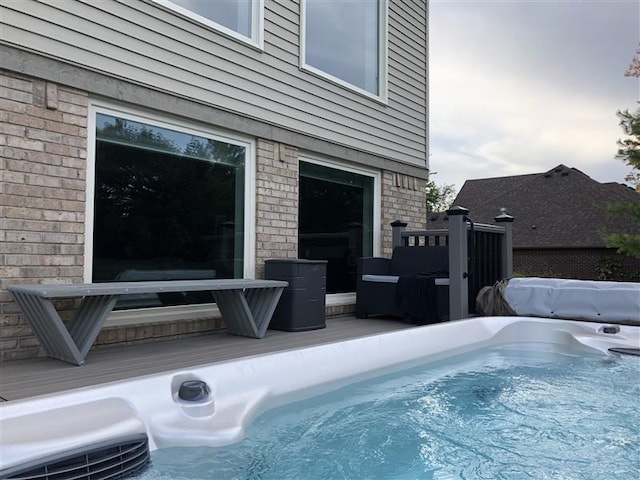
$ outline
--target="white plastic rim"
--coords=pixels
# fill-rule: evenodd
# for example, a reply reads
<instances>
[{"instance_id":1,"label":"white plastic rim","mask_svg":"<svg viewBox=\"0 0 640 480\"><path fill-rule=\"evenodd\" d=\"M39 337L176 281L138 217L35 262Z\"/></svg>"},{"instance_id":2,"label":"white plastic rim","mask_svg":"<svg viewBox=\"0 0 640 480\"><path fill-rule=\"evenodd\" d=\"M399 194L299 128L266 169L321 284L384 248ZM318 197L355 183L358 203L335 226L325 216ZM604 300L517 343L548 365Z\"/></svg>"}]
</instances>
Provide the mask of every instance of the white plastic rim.
<instances>
[{"instance_id":1,"label":"white plastic rim","mask_svg":"<svg viewBox=\"0 0 640 480\"><path fill-rule=\"evenodd\" d=\"M511 317L482 317L418 327L341 342L244 358L126 380L22 400L6 402L0 405L0 470L34 461L41 458L134 434L147 433L151 450L174 446L220 446L240 441L247 425L259 414L274 407L336 389L352 382L483 348L517 344L536 344L549 351L610 355L609 348L640 348L640 327L624 325L606 328L610 324L537 318ZM188 380L202 380L208 385L209 396L198 402L181 400L177 394L181 383Z\"/></svg>"}]
</instances>

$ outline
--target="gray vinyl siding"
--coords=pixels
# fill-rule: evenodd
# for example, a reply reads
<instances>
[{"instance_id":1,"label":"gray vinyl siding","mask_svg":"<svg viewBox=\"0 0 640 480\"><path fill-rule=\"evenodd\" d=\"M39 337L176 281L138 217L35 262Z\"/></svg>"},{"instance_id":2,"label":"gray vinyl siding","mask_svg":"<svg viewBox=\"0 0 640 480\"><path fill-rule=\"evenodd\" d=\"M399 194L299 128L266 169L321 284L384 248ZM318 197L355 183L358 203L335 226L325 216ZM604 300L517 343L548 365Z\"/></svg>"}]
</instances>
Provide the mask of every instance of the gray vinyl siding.
<instances>
[{"instance_id":1,"label":"gray vinyl siding","mask_svg":"<svg viewBox=\"0 0 640 480\"><path fill-rule=\"evenodd\" d=\"M426 156L426 2L422 0L389 0L388 66L388 101L385 105L299 68L299 4L297 0L265 0L264 51L260 50L146 0L5 0L0 8L3 42L148 87L170 93L350 148L422 167Z\"/></svg>"}]
</instances>

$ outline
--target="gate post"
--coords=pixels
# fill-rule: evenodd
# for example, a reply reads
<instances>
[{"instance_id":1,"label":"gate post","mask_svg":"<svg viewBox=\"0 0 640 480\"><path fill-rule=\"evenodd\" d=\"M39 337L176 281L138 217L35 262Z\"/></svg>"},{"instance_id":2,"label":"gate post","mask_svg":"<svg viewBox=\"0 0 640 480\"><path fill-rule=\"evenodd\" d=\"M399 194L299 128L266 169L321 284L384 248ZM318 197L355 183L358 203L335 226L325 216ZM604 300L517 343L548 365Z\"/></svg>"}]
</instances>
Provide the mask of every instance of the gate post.
<instances>
[{"instance_id":1,"label":"gate post","mask_svg":"<svg viewBox=\"0 0 640 480\"><path fill-rule=\"evenodd\" d=\"M450 309L449 314L450 320L456 320L468 317L469 304L468 293L468 268L467 227L467 217L469 210L463 207L457 206L447 211L449 222L449 305Z\"/></svg>"},{"instance_id":2,"label":"gate post","mask_svg":"<svg viewBox=\"0 0 640 480\"><path fill-rule=\"evenodd\" d=\"M392 229L392 249L398 246L402 246L403 244L401 233L404 231L408 224L399 220L397 220L391 223Z\"/></svg>"},{"instance_id":3,"label":"gate post","mask_svg":"<svg viewBox=\"0 0 640 480\"><path fill-rule=\"evenodd\" d=\"M499 225L503 227L505 231L501 243L501 272L500 272L502 279L507 279L512 278L513 274L513 227L514 217L507 214L506 210L503 206L500 211L500 214L494 218L495 222Z\"/></svg>"}]
</instances>

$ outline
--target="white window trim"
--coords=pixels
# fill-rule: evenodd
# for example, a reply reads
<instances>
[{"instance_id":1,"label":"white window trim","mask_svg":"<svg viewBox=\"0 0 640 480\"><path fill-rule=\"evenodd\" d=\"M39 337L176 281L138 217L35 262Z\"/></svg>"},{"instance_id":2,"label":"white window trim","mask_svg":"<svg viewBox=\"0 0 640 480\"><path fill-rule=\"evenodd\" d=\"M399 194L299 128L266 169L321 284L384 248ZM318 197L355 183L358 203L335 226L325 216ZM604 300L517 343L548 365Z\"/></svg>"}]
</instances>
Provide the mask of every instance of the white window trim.
<instances>
[{"instance_id":1,"label":"white window trim","mask_svg":"<svg viewBox=\"0 0 640 480\"><path fill-rule=\"evenodd\" d=\"M264 0L252 0L251 29L251 37L248 37L234 30L217 23L192 11L174 3L169 0L152 0L152 1L189 19L204 25L242 42L246 43L260 50L264 50Z\"/></svg>"},{"instance_id":2,"label":"white window trim","mask_svg":"<svg viewBox=\"0 0 640 480\"><path fill-rule=\"evenodd\" d=\"M315 164L326 167L370 177L374 179L373 193L374 197L373 206L373 256L380 256L381 250L381 173L377 170L367 168L353 165L333 159L328 159L311 154L305 153L300 153L299 158L299 162L305 162Z\"/></svg>"},{"instance_id":3,"label":"white window trim","mask_svg":"<svg viewBox=\"0 0 640 480\"><path fill-rule=\"evenodd\" d=\"M255 252L256 234L255 230L256 206L255 184L256 168L256 148L254 139L238 136L232 136L194 124L163 115L96 100L90 100L88 112L86 194L84 258L84 283L92 283L94 212L95 175L96 114L101 113L164 128L167 128L240 146L246 148L244 172L245 172L244 223L244 243L243 274L244 278L255 278L256 267ZM204 316L220 316L216 306L207 304L125 310L113 312L105 326L123 325L176 320L187 318L195 318L194 313L199 312Z\"/></svg>"},{"instance_id":4,"label":"white window trim","mask_svg":"<svg viewBox=\"0 0 640 480\"><path fill-rule=\"evenodd\" d=\"M168 321L191 320L203 318L209 318L222 317L216 304L195 304L193 305L183 305L137 309L119 310L111 312L106 322L106 327L122 327L143 325L149 323L154 323Z\"/></svg>"},{"instance_id":5,"label":"white window trim","mask_svg":"<svg viewBox=\"0 0 640 480\"><path fill-rule=\"evenodd\" d=\"M216 304L195 304L193 305L187 305L160 307L154 307L142 309L119 310L111 313L106 323L107 327L124 327L149 323L155 323L161 321L167 321L190 320L202 318L222 317ZM332 306L353 305L356 301L356 292L341 293L329 294L326 297L326 306Z\"/></svg>"},{"instance_id":6,"label":"white window trim","mask_svg":"<svg viewBox=\"0 0 640 480\"><path fill-rule=\"evenodd\" d=\"M301 0L300 21L300 49L299 53L300 65L300 69L330 81L333 83L354 91L359 94L387 105L388 101L388 0L380 0L379 7L379 30L380 34L378 50L379 52L379 60L378 95L372 93L310 65L306 64L306 8L307 0Z\"/></svg>"}]
</instances>

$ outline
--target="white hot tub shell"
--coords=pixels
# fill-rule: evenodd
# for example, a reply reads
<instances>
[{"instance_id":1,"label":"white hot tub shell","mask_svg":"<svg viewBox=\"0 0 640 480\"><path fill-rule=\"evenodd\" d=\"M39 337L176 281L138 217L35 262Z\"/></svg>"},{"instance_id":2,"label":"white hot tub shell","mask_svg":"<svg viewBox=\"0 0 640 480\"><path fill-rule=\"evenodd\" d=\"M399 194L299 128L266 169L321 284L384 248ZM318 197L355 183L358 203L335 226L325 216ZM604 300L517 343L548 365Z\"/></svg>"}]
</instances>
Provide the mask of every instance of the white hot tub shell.
<instances>
[{"instance_id":1,"label":"white hot tub shell","mask_svg":"<svg viewBox=\"0 0 640 480\"><path fill-rule=\"evenodd\" d=\"M274 407L336 389L352 382L487 347L524 343L550 351L611 355L609 348L640 348L640 327L634 326L537 318L507 317L483 317L419 327L347 341L245 358L106 384L23 400L7 402L0 405L0 470L22 465L65 452L127 436L147 434L150 449L177 446L220 446L240 441L246 427L258 414ZM201 380L209 386L209 396L197 402L183 401L178 395L179 386L186 380Z\"/></svg>"}]
</instances>

